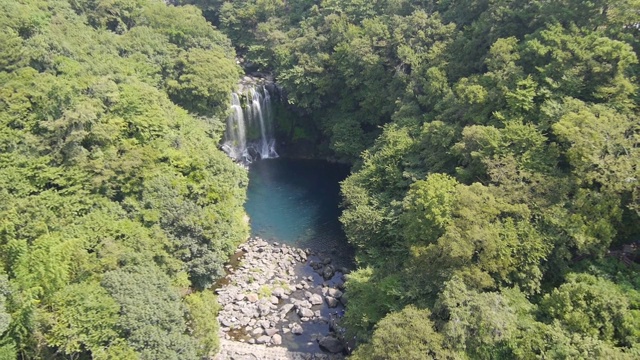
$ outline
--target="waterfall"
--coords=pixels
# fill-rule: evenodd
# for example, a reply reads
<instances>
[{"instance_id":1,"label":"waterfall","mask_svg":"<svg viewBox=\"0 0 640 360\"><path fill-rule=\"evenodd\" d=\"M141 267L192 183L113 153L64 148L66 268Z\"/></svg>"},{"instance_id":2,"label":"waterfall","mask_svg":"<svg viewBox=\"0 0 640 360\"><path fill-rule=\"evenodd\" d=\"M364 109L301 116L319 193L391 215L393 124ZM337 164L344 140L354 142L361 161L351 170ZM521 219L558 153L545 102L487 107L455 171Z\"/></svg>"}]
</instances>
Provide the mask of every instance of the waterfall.
<instances>
[{"instance_id":1,"label":"waterfall","mask_svg":"<svg viewBox=\"0 0 640 360\"><path fill-rule=\"evenodd\" d=\"M222 148L231 158L244 163L250 163L255 160L278 157L275 147L275 141L273 127L273 117L271 107L271 93L263 86L246 88L243 93L232 93L231 113L227 119L227 125ZM242 105L244 101L244 111Z\"/></svg>"}]
</instances>

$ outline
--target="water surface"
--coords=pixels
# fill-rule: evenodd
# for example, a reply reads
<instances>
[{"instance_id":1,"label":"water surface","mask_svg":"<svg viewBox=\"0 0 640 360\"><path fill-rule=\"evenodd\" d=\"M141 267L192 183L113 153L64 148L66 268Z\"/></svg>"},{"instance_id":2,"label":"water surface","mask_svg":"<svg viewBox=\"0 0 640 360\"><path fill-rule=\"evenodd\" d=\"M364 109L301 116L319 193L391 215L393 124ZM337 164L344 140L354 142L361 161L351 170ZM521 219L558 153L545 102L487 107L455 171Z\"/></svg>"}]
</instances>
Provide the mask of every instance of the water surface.
<instances>
[{"instance_id":1,"label":"water surface","mask_svg":"<svg viewBox=\"0 0 640 360\"><path fill-rule=\"evenodd\" d=\"M349 171L347 166L316 160L298 160L278 158L258 161L250 165L249 172L248 200L245 207L250 219L252 235L260 237L267 241L275 241L324 253L331 256L335 264L341 266L349 266L353 258L353 251L347 242L338 219L341 212L340 207L339 182L345 179Z\"/></svg>"}]
</instances>

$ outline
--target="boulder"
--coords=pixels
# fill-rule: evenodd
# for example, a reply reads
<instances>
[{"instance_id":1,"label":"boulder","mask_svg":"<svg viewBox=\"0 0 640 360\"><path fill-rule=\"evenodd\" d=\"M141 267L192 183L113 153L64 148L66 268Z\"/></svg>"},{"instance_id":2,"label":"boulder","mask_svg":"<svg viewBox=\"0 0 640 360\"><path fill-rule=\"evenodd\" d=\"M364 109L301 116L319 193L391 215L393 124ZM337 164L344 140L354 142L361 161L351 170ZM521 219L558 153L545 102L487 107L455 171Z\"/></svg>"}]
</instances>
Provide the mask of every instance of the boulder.
<instances>
[{"instance_id":1,"label":"boulder","mask_svg":"<svg viewBox=\"0 0 640 360\"><path fill-rule=\"evenodd\" d=\"M318 294L312 294L309 299L312 305L319 305L323 303L322 297Z\"/></svg>"},{"instance_id":2,"label":"boulder","mask_svg":"<svg viewBox=\"0 0 640 360\"><path fill-rule=\"evenodd\" d=\"M329 308L335 308L339 303L339 301L335 298L331 296L326 296L325 299Z\"/></svg>"},{"instance_id":3,"label":"boulder","mask_svg":"<svg viewBox=\"0 0 640 360\"><path fill-rule=\"evenodd\" d=\"M267 320L262 320L258 321L258 323L262 328L267 329L271 326L270 322Z\"/></svg>"},{"instance_id":4,"label":"boulder","mask_svg":"<svg viewBox=\"0 0 640 360\"><path fill-rule=\"evenodd\" d=\"M301 317L306 317L310 318L314 316L315 315L313 311L307 308L298 308L298 315Z\"/></svg>"},{"instance_id":5,"label":"boulder","mask_svg":"<svg viewBox=\"0 0 640 360\"><path fill-rule=\"evenodd\" d=\"M303 329L300 324L296 323L293 323L291 327L291 332L296 335L299 335L303 333Z\"/></svg>"},{"instance_id":6,"label":"boulder","mask_svg":"<svg viewBox=\"0 0 640 360\"><path fill-rule=\"evenodd\" d=\"M305 250L299 249L298 250L298 255L302 261L306 261L307 258L307 254L303 251Z\"/></svg>"},{"instance_id":7,"label":"boulder","mask_svg":"<svg viewBox=\"0 0 640 360\"><path fill-rule=\"evenodd\" d=\"M278 333L278 329L272 328L270 328L266 330L265 333L270 336L273 336Z\"/></svg>"},{"instance_id":8,"label":"boulder","mask_svg":"<svg viewBox=\"0 0 640 360\"><path fill-rule=\"evenodd\" d=\"M271 337L266 335L262 335L256 339L256 343L261 344L265 344L270 342L271 338Z\"/></svg>"},{"instance_id":9,"label":"boulder","mask_svg":"<svg viewBox=\"0 0 640 360\"><path fill-rule=\"evenodd\" d=\"M327 336L319 340L319 346L323 349L329 352L334 353L339 353L343 351L344 347L344 346L340 340L333 336Z\"/></svg>"},{"instance_id":10,"label":"boulder","mask_svg":"<svg viewBox=\"0 0 640 360\"><path fill-rule=\"evenodd\" d=\"M271 343L274 345L281 345L282 343L282 339L281 335L277 334L274 334L271 339Z\"/></svg>"},{"instance_id":11,"label":"boulder","mask_svg":"<svg viewBox=\"0 0 640 360\"><path fill-rule=\"evenodd\" d=\"M265 304L260 304L258 307L260 314L260 316L265 316L269 314L271 309L269 305Z\"/></svg>"},{"instance_id":12,"label":"boulder","mask_svg":"<svg viewBox=\"0 0 640 360\"><path fill-rule=\"evenodd\" d=\"M277 287L272 290L272 295L273 295L279 298L282 297L283 294L285 294L285 292L283 288L281 287Z\"/></svg>"},{"instance_id":13,"label":"boulder","mask_svg":"<svg viewBox=\"0 0 640 360\"><path fill-rule=\"evenodd\" d=\"M281 315L283 316L289 313L294 307L294 305L292 304L286 304L284 305L283 305L280 311Z\"/></svg>"},{"instance_id":14,"label":"boulder","mask_svg":"<svg viewBox=\"0 0 640 360\"><path fill-rule=\"evenodd\" d=\"M328 280L332 278L335 272L333 267L329 265L325 267L322 273L322 275L325 280Z\"/></svg>"},{"instance_id":15,"label":"boulder","mask_svg":"<svg viewBox=\"0 0 640 360\"><path fill-rule=\"evenodd\" d=\"M327 292L328 295L337 299L339 299L343 294L340 290L332 288L329 288Z\"/></svg>"},{"instance_id":16,"label":"boulder","mask_svg":"<svg viewBox=\"0 0 640 360\"><path fill-rule=\"evenodd\" d=\"M235 322L228 318L224 317L220 319L220 323L225 327L229 327L233 326Z\"/></svg>"},{"instance_id":17,"label":"boulder","mask_svg":"<svg viewBox=\"0 0 640 360\"><path fill-rule=\"evenodd\" d=\"M247 295L246 296L247 300L252 303L253 303L257 302L259 298L257 294L252 293Z\"/></svg>"}]
</instances>

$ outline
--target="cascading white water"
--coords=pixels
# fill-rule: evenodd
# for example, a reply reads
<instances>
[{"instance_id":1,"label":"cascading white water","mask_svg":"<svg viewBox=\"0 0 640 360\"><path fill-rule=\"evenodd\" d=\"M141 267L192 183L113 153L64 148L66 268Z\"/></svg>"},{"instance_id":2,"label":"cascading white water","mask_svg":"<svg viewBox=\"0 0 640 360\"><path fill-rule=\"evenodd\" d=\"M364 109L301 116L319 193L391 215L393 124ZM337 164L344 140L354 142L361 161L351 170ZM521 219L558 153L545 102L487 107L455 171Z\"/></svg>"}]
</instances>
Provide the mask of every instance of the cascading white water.
<instances>
[{"instance_id":1,"label":"cascading white water","mask_svg":"<svg viewBox=\"0 0 640 360\"><path fill-rule=\"evenodd\" d=\"M265 87L250 87L242 94L232 93L231 113L227 120L227 127L222 148L229 156L240 162L249 163L257 159L273 158L278 157L275 147L275 139L273 133L273 123L271 107L271 95ZM245 111L243 111L242 100L245 104Z\"/></svg>"},{"instance_id":2,"label":"cascading white water","mask_svg":"<svg viewBox=\"0 0 640 360\"><path fill-rule=\"evenodd\" d=\"M231 113L227 119L227 125L225 133L225 140L223 146L224 151L232 158L242 161L249 156L246 144L246 129L242 107L238 94L234 93L232 95Z\"/></svg>"}]
</instances>

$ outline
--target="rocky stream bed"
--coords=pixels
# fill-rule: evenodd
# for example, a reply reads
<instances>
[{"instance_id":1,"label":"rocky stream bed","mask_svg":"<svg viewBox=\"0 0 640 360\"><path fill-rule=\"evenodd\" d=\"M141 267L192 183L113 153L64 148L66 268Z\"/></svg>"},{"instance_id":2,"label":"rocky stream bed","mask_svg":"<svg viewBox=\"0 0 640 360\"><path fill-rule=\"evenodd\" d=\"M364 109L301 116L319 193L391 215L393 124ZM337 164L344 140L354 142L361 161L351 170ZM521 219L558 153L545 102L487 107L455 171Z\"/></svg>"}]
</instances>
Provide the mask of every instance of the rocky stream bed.
<instances>
[{"instance_id":1,"label":"rocky stream bed","mask_svg":"<svg viewBox=\"0 0 640 360\"><path fill-rule=\"evenodd\" d=\"M218 317L221 327L221 335L227 350L233 348L228 342L246 344L250 348L244 350L250 355L252 344L262 344L257 350L267 347L285 347L290 351L300 353L295 357L274 357L280 358L341 359L349 346L343 337L344 331L338 324L348 297L344 294L344 276L349 270L333 266L331 257L275 242L267 242L259 238L252 238L240 246L233 261L227 267L228 275L219 283L216 291L222 308ZM234 358L232 354L226 353L227 358ZM236 358L244 358L236 351Z\"/></svg>"}]
</instances>

